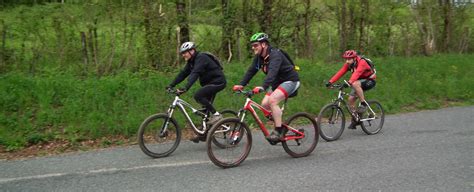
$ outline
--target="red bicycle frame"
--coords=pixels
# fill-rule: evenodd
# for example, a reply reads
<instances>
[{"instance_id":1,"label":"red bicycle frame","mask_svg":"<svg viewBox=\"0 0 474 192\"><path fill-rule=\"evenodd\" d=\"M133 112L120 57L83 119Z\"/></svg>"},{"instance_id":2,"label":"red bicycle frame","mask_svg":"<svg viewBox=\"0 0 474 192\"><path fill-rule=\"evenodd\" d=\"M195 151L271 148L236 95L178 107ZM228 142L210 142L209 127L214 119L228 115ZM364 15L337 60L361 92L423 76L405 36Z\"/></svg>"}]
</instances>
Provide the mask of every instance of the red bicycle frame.
<instances>
[{"instance_id":1,"label":"red bicycle frame","mask_svg":"<svg viewBox=\"0 0 474 192\"><path fill-rule=\"evenodd\" d=\"M258 124L265 137L269 135L271 135L270 134L264 123L262 122L257 114L255 109L252 107L256 107L261 111L262 111L265 117L269 117L273 114L271 112L252 100L250 98L251 95L246 94L247 98L243 108L244 111L249 111L253 117L254 119ZM282 127L283 127L292 132L296 134L292 135L288 135L286 133L284 137L281 141L285 141L297 139L301 139L305 137L304 132L302 132L287 125L283 123L282 122ZM245 117L245 112L241 117L241 122L243 122Z\"/></svg>"}]
</instances>

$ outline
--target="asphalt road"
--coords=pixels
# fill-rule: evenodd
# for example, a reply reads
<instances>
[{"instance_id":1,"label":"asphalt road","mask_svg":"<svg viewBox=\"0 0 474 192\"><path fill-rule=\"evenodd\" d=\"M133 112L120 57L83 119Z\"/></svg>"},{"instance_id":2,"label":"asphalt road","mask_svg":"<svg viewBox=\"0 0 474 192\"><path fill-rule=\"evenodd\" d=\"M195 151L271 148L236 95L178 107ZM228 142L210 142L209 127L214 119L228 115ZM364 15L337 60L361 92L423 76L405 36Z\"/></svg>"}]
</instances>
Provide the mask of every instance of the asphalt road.
<instances>
[{"instance_id":1,"label":"asphalt road","mask_svg":"<svg viewBox=\"0 0 474 192\"><path fill-rule=\"evenodd\" d=\"M209 162L204 143L195 144L188 141L182 142L176 151L169 157L158 159L152 159L142 153L138 146L134 146L68 154L57 156L11 161L0 161L0 191L290 191L451 191L474 191L474 106L469 106L387 116L384 127L380 134L369 136L359 130L345 130L340 140L328 143L321 139L316 149L310 156L303 158L292 158L285 153L281 145L272 146L264 142L260 132L253 132L254 144L248 158L238 168L222 169Z\"/></svg>"}]
</instances>

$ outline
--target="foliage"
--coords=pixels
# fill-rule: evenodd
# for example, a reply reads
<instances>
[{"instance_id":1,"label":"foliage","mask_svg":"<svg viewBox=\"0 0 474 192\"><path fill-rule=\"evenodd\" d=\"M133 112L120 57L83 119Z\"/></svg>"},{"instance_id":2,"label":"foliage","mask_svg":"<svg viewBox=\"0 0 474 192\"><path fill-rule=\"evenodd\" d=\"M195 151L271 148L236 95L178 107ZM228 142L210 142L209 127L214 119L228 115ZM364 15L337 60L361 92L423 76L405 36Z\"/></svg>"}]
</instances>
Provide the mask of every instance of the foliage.
<instances>
[{"instance_id":1,"label":"foliage","mask_svg":"<svg viewBox=\"0 0 474 192\"><path fill-rule=\"evenodd\" d=\"M474 40L472 29L474 25L473 8L472 4L452 4L449 9L440 1L422 4L412 4L402 1L344 0L335 1L319 0L282 0L270 1L250 0L228 1L184 1L191 40L197 42L202 50L212 51L227 59L230 55L226 52L231 51L234 61L250 58L251 54L248 50L248 37L255 32L264 30L271 35L271 43L302 59L318 59L329 60L338 56L343 49L356 49L374 56L409 56L432 53L472 53ZM127 71L136 72L146 68L165 71L176 66L181 60L176 51L179 44L177 27L179 22L175 0L141 1L124 0L120 1L74 0L55 1L51 0L2 1L0 16L0 73L18 71L39 74L46 70L53 68L72 72L77 75L94 74L101 76ZM339 29L341 24L349 26L350 36L342 40ZM342 2L346 2L347 18L342 24L339 16L342 8ZM222 10L222 2L228 2L227 10ZM225 41L229 41L231 46L226 46ZM448 15L444 10L451 10ZM450 35L444 33L448 29Z\"/></svg>"}]
</instances>

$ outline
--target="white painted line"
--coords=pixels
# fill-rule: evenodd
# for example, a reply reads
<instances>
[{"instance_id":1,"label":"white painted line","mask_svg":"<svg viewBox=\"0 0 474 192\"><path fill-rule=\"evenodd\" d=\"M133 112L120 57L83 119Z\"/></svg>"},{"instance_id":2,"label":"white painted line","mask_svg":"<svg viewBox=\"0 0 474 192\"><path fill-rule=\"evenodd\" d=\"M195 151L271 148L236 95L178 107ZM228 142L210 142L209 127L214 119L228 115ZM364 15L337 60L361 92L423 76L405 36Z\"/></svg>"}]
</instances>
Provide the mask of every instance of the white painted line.
<instances>
[{"instance_id":1,"label":"white painted line","mask_svg":"<svg viewBox=\"0 0 474 192\"><path fill-rule=\"evenodd\" d=\"M123 171L128 171L144 169L155 168L160 168L173 167L191 165L203 164L210 163L210 161L192 161L188 162L175 163L161 164L154 164L150 165L140 166L125 168L111 168L103 169L91 170L83 172L69 173L54 173L39 175L21 177L9 178L0 178L0 184L4 183L20 181L26 180L45 179L49 178L65 176L70 175L87 175L96 174L107 173Z\"/></svg>"}]
</instances>

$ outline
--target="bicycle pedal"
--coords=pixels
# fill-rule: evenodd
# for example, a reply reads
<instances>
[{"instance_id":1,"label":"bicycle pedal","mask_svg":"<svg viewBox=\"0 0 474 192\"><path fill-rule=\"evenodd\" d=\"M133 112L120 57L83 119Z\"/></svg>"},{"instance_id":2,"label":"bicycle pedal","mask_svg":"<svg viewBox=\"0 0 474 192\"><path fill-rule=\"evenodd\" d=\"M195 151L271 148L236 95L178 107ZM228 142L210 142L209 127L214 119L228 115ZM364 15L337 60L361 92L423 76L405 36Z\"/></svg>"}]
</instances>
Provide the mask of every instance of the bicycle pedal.
<instances>
[{"instance_id":1,"label":"bicycle pedal","mask_svg":"<svg viewBox=\"0 0 474 192\"><path fill-rule=\"evenodd\" d=\"M280 142L282 141L272 141L268 140L271 145L276 145Z\"/></svg>"}]
</instances>

